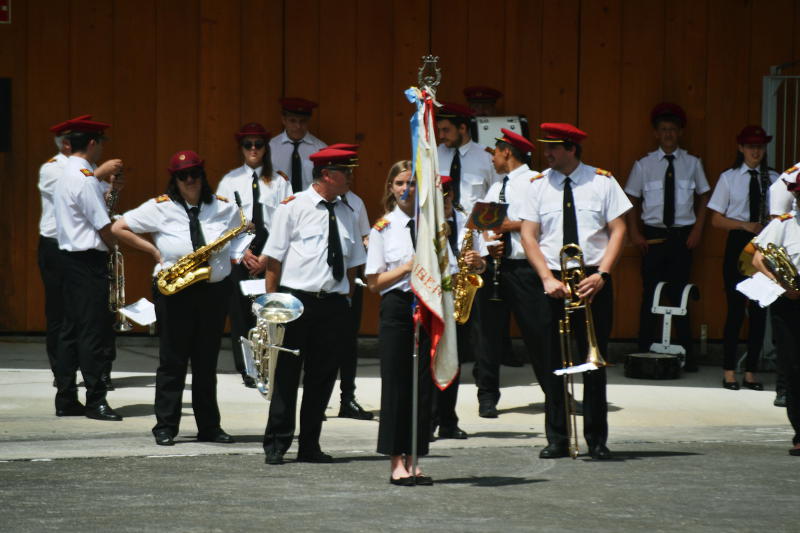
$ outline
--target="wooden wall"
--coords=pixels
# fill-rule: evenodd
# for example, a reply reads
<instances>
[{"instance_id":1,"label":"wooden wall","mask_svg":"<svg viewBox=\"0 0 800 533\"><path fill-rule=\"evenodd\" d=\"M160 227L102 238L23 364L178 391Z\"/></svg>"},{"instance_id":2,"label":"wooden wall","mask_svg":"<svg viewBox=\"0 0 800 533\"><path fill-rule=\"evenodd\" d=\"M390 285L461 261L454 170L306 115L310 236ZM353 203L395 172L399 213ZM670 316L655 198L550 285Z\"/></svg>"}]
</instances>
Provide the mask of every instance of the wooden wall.
<instances>
[{"instance_id":1,"label":"wooden wall","mask_svg":"<svg viewBox=\"0 0 800 533\"><path fill-rule=\"evenodd\" d=\"M401 92L415 81L421 56L430 50L440 57L444 76L439 99L461 101L463 86L483 83L503 90L502 112L526 114L534 126L543 121L570 121L589 132L584 159L612 171L623 185L633 160L654 147L647 114L654 103L670 99L684 105L689 117L683 145L703 158L711 184L734 156L734 136L744 124L760 122L761 79L770 66L800 59L800 0L504 0L498 1L392 0L13 0L13 24L0 26L0 76L13 78L13 152L0 155L0 225L5 233L0 250L0 331L43 331L43 291L36 264L39 199L36 188L38 167L55 152L47 126L83 112L113 124L106 155L123 158L129 171L120 209L129 209L164 190L168 156L179 149L197 149L207 161L213 184L240 160L232 135L241 123L256 120L279 132L279 96L303 96L320 102L311 129L326 142L359 142L362 146L356 186L375 220L383 182L390 163L409 156L408 116L412 109ZM724 234L709 228L696 258L694 278L704 292L694 314L695 330L707 322L711 338L720 338L724 316L721 268ZM615 275L617 297L614 336L627 339L636 335L640 286L638 253L628 246ZM129 301L148 295L149 259L132 252L127 254ZM368 297L362 332L376 332L377 298Z\"/></svg>"}]
</instances>

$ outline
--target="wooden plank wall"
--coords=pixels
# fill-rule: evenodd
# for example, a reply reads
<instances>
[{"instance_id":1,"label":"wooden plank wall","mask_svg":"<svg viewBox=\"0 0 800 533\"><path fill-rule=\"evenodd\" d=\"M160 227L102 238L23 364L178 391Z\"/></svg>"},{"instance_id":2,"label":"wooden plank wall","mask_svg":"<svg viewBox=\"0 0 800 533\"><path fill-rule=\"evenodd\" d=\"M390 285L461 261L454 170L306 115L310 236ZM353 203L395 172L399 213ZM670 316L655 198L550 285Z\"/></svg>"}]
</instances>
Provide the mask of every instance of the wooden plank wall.
<instances>
[{"instance_id":1,"label":"wooden plank wall","mask_svg":"<svg viewBox=\"0 0 800 533\"><path fill-rule=\"evenodd\" d=\"M703 159L712 185L733 158L735 133L745 124L760 122L761 78L770 66L800 59L800 0L502 0L490 6L477 0L455 3L443 0L228 0L14 0L13 24L0 26L0 76L13 78L13 153L0 155L4 194L0 196L0 224L7 235L0 245L0 332L43 331L42 290L36 263L39 200L35 184L39 165L55 152L46 127L67 117L87 113L113 124L106 155L125 159L128 184L119 206L123 211L164 190L168 156L181 148L197 149L206 160L213 186L226 171L240 163L232 133L244 122L256 120L279 133L279 96L304 96L320 103L311 128L325 142L359 142L362 146L355 188L366 202L372 220L380 216L379 202L387 169L395 161L409 156L408 116L411 110L401 91L415 82L420 56L431 51L441 57L444 80L439 92L441 100L462 101L462 87L483 83L505 91L500 110L527 115L534 126L543 121L573 121L591 134L585 144L585 161L611 170L623 185L634 159L654 148L647 115L654 102L671 99L686 107L689 122L682 144ZM724 233L709 228L696 255L694 278L704 292L694 314L695 332L706 322L711 339L721 337L724 302L720 272ZM636 335L640 280L638 252L628 247L615 274L617 300L614 336L630 339ZM130 251L127 255L128 299L149 295L150 260ZM370 296L364 311L363 333L376 333L377 298Z\"/></svg>"}]
</instances>

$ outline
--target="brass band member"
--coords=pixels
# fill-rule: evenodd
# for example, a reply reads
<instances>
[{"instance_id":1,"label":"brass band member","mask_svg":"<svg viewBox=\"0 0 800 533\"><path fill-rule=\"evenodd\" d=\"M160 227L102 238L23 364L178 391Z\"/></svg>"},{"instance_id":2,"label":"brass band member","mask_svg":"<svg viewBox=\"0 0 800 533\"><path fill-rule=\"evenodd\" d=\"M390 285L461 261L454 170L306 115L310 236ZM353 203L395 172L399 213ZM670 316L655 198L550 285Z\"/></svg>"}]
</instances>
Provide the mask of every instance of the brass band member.
<instances>
[{"instance_id":1,"label":"brass band member","mask_svg":"<svg viewBox=\"0 0 800 533\"><path fill-rule=\"evenodd\" d=\"M564 299L568 293L561 279L560 249L568 243L578 244L583 251L586 276L578 286L579 296L590 300L595 320L595 331L600 355L605 357L612 323L613 295L610 273L620 255L626 230L623 216L632 206L620 186L610 172L584 164L581 160L581 142L587 134L570 124L542 123L544 155L550 167L533 182L527 191L527 201L520 214L522 242L529 260L542 281L545 293L551 298L550 309L551 335L549 341L543 340L542 347L549 356L545 371L547 447L540 452L540 458L566 457L568 453L564 393L560 378L551 372L561 366L557 321L564 316ZM584 434L592 459L607 459L612 455L606 445L608 434L606 387L606 369L602 368L584 373ZM574 315L573 326L579 347L578 354L587 353L587 338L583 310Z\"/></svg>"},{"instance_id":2,"label":"brass band member","mask_svg":"<svg viewBox=\"0 0 800 533\"><path fill-rule=\"evenodd\" d=\"M207 281L199 281L169 296L161 294L153 283L153 293L160 333L159 352L159 365L156 376L155 412L156 424L152 430L157 445L172 446L179 431L184 386L189 362L192 368L192 405L200 441L232 443L234 439L221 429L216 392L216 367L231 291L229 249L227 245L210 258L211 276ZM112 231L121 242L151 255L155 262L154 276L161 270L169 267L182 257L213 241L240 223L239 211L234 202L213 195L207 180L202 160L194 151L186 150L172 155L168 170L170 177L166 194L150 200L127 212L113 224ZM145 238L139 234L150 234L152 241Z\"/></svg>"},{"instance_id":3,"label":"brass band member","mask_svg":"<svg viewBox=\"0 0 800 533\"><path fill-rule=\"evenodd\" d=\"M746 278L739 270L739 257L743 249L763 228L769 219L769 188L778 177L777 173L769 168L765 157L767 144L771 139L760 126L746 126L737 137L738 150L733 166L721 174L708 205L713 212L711 221L713 226L728 231L723 264L723 276L727 301L727 313L723 336L723 388L738 391L740 387L735 377L739 336L747 307L749 327L744 377L740 386L754 390L764 390L763 385L755 379L764 338L766 318L766 309L752 301L748 307L748 299L736 289L736 285Z\"/></svg>"}]
</instances>

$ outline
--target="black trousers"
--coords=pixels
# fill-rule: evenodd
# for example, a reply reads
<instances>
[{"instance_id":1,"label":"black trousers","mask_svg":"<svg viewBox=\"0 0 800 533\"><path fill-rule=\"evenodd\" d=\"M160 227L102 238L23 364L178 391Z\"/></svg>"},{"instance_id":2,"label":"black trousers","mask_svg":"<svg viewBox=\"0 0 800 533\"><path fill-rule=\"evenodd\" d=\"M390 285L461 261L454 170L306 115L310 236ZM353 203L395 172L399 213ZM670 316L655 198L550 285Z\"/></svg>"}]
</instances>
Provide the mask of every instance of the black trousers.
<instances>
[{"instance_id":1,"label":"black trousers","mask_svg":"<svg viewBox=\"0 0 800 533\"><path fill-rule=\"evenodd\" d=\"M244 263L232 264L230 278L232 283L228 316L231 322L231 339L233 358L236 370L241 374L245 373L244 359L240 341L240 337L247 338L249 330L255 326L256 318L252 311L252 299L248 296L243 295L239 283L240 281L250 279L249 273ZM259 277L263 280L263 274Z\"/></svg>"},{"instance_id":2,"label":"black trousers","mask_svg":"<svg viewBox=\"0 0 800 533\"><path fill-rule=\"evenodd\" d=\"M456 324L458 358L459 364L459 370L452 382L444 391L434 385L432 399L432 427L440 426L446 428L453 428L457 426L459 419L456 412L456 407L460 382L460 367L465 361L466 348L470 342L471 327L476 320L480 320L474 305L468 322L464 324Z\"/></svg>"},{"instance_id":3,"label":"black trousers","mask_svg":"<svg viewBox=\"0 0 800 533\"><path fill-rule=\"evenodd\" d=\"M360 329L363 304L363 287L356 285L353 294L349 311L349 323L348 336L345 342L345 347L342 353L341 361L339 370L340 382L340 399L341 403L345 403L351 400L355 399L355 391L356 387L355 382L357 370L358 354L358 334Z\"/></svg>"},{"instance_id":4,"label":"black trousers","mask_svg":"<svg viewBox=\"0 0 800 533\"><path fill-rule=\"evenodd\" d=\"M550 338L550 313L549 302L540 279L526 260L503 259L500 268L500 302L491 301L493 270L492 261L484 276L484 287L478 291L476 298L479 302L481 316L479 341L473 373L478 390L478 401L496 404L500 397L499 380L500 361L502 356L503 337L507 335L507 322L505 318L509 312L513 313L522 334L524 343L537 380L544 391L545 377L543 373L549 350L547 344Z\"/></svg>"},{"instance_id":5,"label":"black trousers","mask_svg":"<svg viewBox=\"0 0 800 533\"><path fill-rule=\"evenodd\" d=\"M661 339L661 319L651 312L655 288L660 281L671 283L661 295L667 297L671 305L676 306L680 304L683 287L689 282L691 270L692 252L685 244L693 226L687 226L668 229L649 226L645 225L643 229L644 237L648 239L664 238L664 243L650 245L641 262L641 275L643 283L642 301L640 310L639 351L648 352L652 341ZM686 350L687 360L693 359L693 351L689 315L673 317L673 323L679 344Z\"/></svg>"},{"instance_id":6,"label":"black trousers","mask_svg":"<svg viewBox=\"0 0 800 533\"><path fill-rule=\"evenodd\" d=\"M723 335L723 370L735 370L740 330L744 321L746 308L749 316L749 326L745 372L757 372L765 333L766 319L767 310L754 302L749 302L748 298L736 290L736 285L747 278L738 271L738 258L742 250L755 234L741 230L731 230L728 235L725 249L723 265L723 275L727 305L727 313Z\"/></svg>"},{"instance_id":7,"label":"black trousers","mask_svg":"<svg viewBox=\"0 0 800 533\"><path fill-rule=\"evenodd\" d=\"M156 377L155 407L156 423L152 431L166 430L174 436L179 432L182 403L188 364L191 363L192 375L192 407L199 434L211 433L220 427L220 415L217 402L216 387L217 383L216 370L231 288L230 277L216 283L200 282L170 296L162 295L153 283L153 294L160 334L159 345L159 364Z\"/></svg>"},{"instance_id":8,"label":"black trousers","mask_svg":"<svg viewBox=\"0 0 800 533\"><path fill-rule=\"evenodd\" d=\"M46 350L51 370L55 373L59 338L64 314L63 295L63 276L62 259L56 239L40 236L38 247L38 264L42 281L44 286L46 327Z\"/></svg>"},{"instance_id":9,"label":"black trousers","mask_svg":"<svg viewBox=\"0 0 800 533\"><path fill-rule=\"evenodd\" d=\"M552 317L549 365L545 381L546 385L545 425L548 443L562 445L568 442L564 391L564 377L555 376L551 371L563 367L558 326L558 322L564 315L563 299L548 298ZM584 435L587 445L591 448L600 445L605 445L608 435L606 384L607 380L605 367L595 370L582 373L584 390L583 403ZM606 359L608 342L612 326L613 304L613 288L610 280L595 297L591 306L599 352ZM588 352L584 310L571 313L571 327L574 338L577 342L577 350L573 350L573 364L582 364ZM588 275L598 270L590 267L586 269ZM560 280L560 272L553 272Z\"/></svg>"},{"instance_id":10,"label":"black trousers","mask_svg":"<svg viewBox=\"0 0 800 533\"><path fill-rule=\"evenodd\" d=\"M779 368L785 377L787 400L787 415L794 431L793 444L800 444L800 330L798 330L798 321L800 321L800 301L790 300L782 296L771 305L772 313L773 332L777 351Z\"/></svg>"},{"instance_id":11,"label":"black trousers","mask_svg":"<svg viewBox=\"0 0 800 533\"><path fill-rule=\"evenodd\" d=\"M413 293L394 290L382 295L380 310L379 341L381 383L381 405L378 436L377 452L386 455L410 454L412 446L412 398L414 326L412 315ZM434 387L430 370L430 342L422 327L420 334L418 366L419 389L418 400L417 452L420 457L429 453L429 435L431 408L431 399Z\"/></svg>"},{"instance_id":12,"label":"black trousers","mask_svg":"<svg viewBox=\"0 0 800 533\"><path fill-rule=\"evenodd\" d=\"M283 347L300 350L300 355L296 356L285 352L280 352L277 363L274 386L263 443L265 452L285 453L291 445L296 423L297 394L302 370L303 376L303 396L300 411L299 454L312 454L321 450L319 442L324 414L332 393L348 328L349 313L345 295L333 295L323 298L281 287L281 292L291 292L304 304L304 312L298 319L286 325Z\"/></svg>"},{"instance_id":13,"label":"black trousers","mask_svg":"<svg viewBox=\"0 0 800 533\"><path fill-rule=\"evenodd\" d=\"M65 304L62 325L59 336L55 375L58 390L55 399L56 409L63 409L77 401L76 372L80 368L86 388L86 406L92 408L105 402L107 389L100 377L109 364L109 338L113 338L112 317L108 307L109 288L107 267L108 253L97 250L78 252L62 251L60 253L63 276L62 299Z\"/></svg>"}]
</instances>

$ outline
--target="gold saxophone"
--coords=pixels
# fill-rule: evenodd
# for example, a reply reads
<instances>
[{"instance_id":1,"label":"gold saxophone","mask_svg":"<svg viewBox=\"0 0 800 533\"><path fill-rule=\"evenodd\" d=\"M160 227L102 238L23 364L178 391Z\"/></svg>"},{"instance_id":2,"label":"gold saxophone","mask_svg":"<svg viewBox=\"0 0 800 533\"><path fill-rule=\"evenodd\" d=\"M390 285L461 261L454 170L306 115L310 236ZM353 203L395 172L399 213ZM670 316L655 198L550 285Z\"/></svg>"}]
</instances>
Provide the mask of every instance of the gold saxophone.
<instances>
[{"instance_id":1,"label":"gold saxophone","mask_svg":"<svg viewBox=\"0 0 800 533\"><path fill-rule=\"evenodd\" d=\"M168 296L178 292L197 282L208 279L211 274L212 268L207 263L212 253L216 252L236 236L247 228L248 223L239 201L237 192L237 202L239 206L241 222L239 226L226 232L214 241L182 257L170 267L160 271L157 275L157 285L160 292Z\"/></svg>"},{"instance_id":2,"label":"gold saxophone","mask_svg":"<svg viewBox=\"0 0 800 533\"><path fill-rule=\"evenodd\" d=\"M458 324L465 324L469 319L476 291L483 286L483 280L481 276L470 272L470 268L466 260L466 253L473 249L473 231L468 229L462 243L458 259L458 272L455 276L454 295L454 318Z\"/></svg>"}]
</instances>

